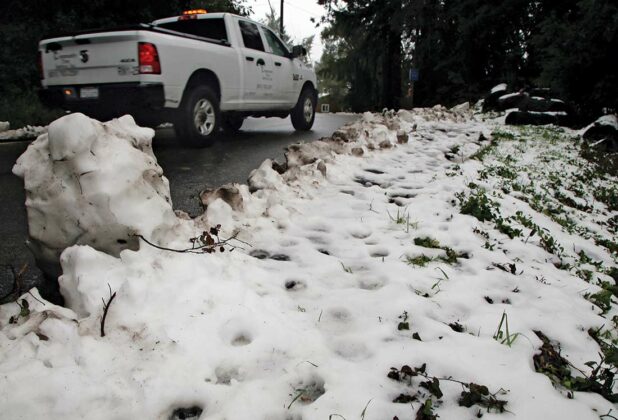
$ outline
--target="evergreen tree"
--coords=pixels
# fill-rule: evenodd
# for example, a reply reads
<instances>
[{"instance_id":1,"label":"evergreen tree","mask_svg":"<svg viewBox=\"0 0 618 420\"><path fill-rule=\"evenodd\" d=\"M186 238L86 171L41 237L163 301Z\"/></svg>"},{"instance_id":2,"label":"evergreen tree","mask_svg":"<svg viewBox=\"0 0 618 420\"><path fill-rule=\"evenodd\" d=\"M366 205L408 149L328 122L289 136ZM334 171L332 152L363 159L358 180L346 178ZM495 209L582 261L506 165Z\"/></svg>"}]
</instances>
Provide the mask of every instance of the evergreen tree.
<instances>
[{"instance_id":1,"label":"evergreen tree","mask_svg":"<svg viewBox=\"0 0 618 420\"><path fill-rule=\"evenodd\" d=\"M541 72L536 80L539 84L551 87L559 96L569 100L577 105L581 115L589 120L594 118L602 112L602 108L618 109L618 75L615 64L615 56L618 49L618 5L612 0L580 0L568 7L562 5L546 10L546 15L539 23L533 38L533 45L537 55L536 60Z\"/></svg>"}]
</instances>

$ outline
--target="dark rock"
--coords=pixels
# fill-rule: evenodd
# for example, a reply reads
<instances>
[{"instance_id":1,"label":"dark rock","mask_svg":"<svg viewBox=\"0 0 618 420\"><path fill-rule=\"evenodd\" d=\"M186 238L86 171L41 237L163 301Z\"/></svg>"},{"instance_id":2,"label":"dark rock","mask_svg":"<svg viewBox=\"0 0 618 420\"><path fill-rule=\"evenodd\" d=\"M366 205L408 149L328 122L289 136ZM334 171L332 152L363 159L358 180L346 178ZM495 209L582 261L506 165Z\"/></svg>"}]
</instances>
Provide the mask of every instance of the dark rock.
<instances>
[{"instance_id":1,"label":"dark rock","mask_svg":"<svg viewBox=\"0 0 618 420\"><path fill-rule=\"evenodd\" d=\"M523 108L530 98L528 94L524 92L519 93L515 93L504 95L498 98L497 102L496 109L502 111L515 108Z\"/></svg>"},{"instance_id":2,"label":"dark rock","mask_svg":"<svg viewBox=\"0 0 618 420\"><path fill-rule=\"evenodd\" d=\"M483 107L483 113L488 111L497 109L498 102L498 98L499 98L507 93L507 84L502 84L504 85L499 85L493 88L490 94L484 98Z\"/></svg>"},{"instance_id":3,"label":"dark rock","mask_svg":"<svg viewBox=\"0 0 618 420\"><path fill-rule=\"evenodd\" d=\"M583 133L583 139L589 144L593 144L595 149L605 152L614 153L618 152L618 119L614 116L605 116L600 118Z\"/></svg>"},{"instance_id":4,"label":"dark rock","mask_svg":"<svg viewBox=\"0 0 618 420\"><path fill-rule=\"evenodd\" d=\"M513 111L506 116L505 123L509 125L549 125L547 124L564 125L566 122L566 116L564 116L546 113L519 111Z\"/></svg>"},{"instance_id":5,"label":"dark rock","mask_svg":"<svg viewBox=\"0 0 618 420\"><path fill-rule=\"evenodd\" d=\"M552 92L550 88L531 88L526 91L532 96L543 97L547 98L552 96Z\"/></svg>"},{"instance_id":6,"label":"dark rock","mask_svg":"<svg viewBox=\"0 0 618 420\"><path fill-rule=\"evenodd\" d=\"M563 112L567 113L572 111L570 109L566 103L558 99L548 99L540 97L528 97L527 100L522 102L518 108L522 111L547 112Z\"/></svg>"}]
</instances>

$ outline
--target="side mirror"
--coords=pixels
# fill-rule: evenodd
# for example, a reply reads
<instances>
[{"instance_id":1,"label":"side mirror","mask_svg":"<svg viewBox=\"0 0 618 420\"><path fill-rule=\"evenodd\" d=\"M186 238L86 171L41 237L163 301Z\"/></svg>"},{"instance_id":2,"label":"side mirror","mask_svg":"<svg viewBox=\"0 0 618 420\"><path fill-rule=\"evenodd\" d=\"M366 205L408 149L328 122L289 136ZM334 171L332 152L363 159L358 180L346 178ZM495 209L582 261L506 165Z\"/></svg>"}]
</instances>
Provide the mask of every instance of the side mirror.
<instances>
[{"instance_id":1,"label":"side mirror","mask_svg":"<svg viewBox=\"0 0 618 420\"><path fill-rule=\"evenodd\" d=\"M294 58L303 57L307 55L307 51L306 48L301 45L296 45L292 47L292 58Z\"/></svg>"}]
</instances>

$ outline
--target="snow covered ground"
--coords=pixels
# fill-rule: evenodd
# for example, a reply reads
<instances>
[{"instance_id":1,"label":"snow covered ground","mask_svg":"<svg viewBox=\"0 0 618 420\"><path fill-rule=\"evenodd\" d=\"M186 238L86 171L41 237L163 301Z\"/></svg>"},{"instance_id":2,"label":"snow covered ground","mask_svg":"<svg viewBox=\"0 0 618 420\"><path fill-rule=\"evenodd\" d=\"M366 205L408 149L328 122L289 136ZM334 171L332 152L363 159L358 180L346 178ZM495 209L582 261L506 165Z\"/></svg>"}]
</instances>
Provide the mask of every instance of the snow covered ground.
<instances>
[{"instance_id":1,"label":"snow covered ground","mask_svg":"<svg viewBox=\"0 0 618 420\"><path fill-rule=\"evenodd\" d=\"M117 259L86 246L73 246L62 254L64 274L59 280L69 308L60 308L42 300L35 291L0 309L0 417L8 419L164 419L173 418L303 420L320 419L466 419L471 418L594 419L617 412L610 400L617 387L608 376L615 371L618 312L615 307L616 243L616 179L597 173L578 155L573 132L548 127L509 129L466 113L434 108L383 116L370 114L333 136L340 141L313 143L290 151L286 169L267 161L253 173L248 186L233 186L203 199L209 205L203 217L183 223L194 233L151 245L142 240L139 251L124 250ZM202 245L214 252L173 252Z\"/></svg>"}]
</instances>

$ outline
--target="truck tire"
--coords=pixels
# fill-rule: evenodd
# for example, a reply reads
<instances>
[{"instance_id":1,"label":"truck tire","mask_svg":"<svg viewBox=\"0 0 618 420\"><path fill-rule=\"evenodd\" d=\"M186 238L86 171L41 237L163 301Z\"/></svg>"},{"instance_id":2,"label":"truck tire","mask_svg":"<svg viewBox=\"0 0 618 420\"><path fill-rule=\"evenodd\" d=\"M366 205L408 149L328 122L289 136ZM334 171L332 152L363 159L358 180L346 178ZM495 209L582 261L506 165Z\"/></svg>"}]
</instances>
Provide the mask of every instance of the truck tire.
<instances>
[{"instance_id":1,"label":"truck tire","mask_svg":"<svg viewBox=\"0 0 618 420\"><path fill-rule=\"evenodd\" d=\"M301 93L298 102L291 112L291 118L292 124L297 131L307 131L311 129L313 125L315 117L316 99L313 91L309 88L305 88Z\"/></svg>"},{"instance_id":2,"label":"truck tire","mask_svg":"<svg viewBox=\"0 0 618 420\"><path fill-rule=\"evenodd\" d=\"M190 91L180 107L174 127L178 139L187 146L200 148L210 146L213 142L217 135L221 124L221 116L219 108L219 101L216 95L209 86L197 86Z\"/></svg>"},{"instance_id":3,"label":"truck tire","mask_svg":"<svg viewBox=\"0 0 618 420\"><path fill-rule=\"evenodd\" d=\"M244 121L244 117L238 116L226 116L224 115L222 119L222 129L226 132L232 134L238 133L242 126Z\"/></svg>"}]
</instances>

